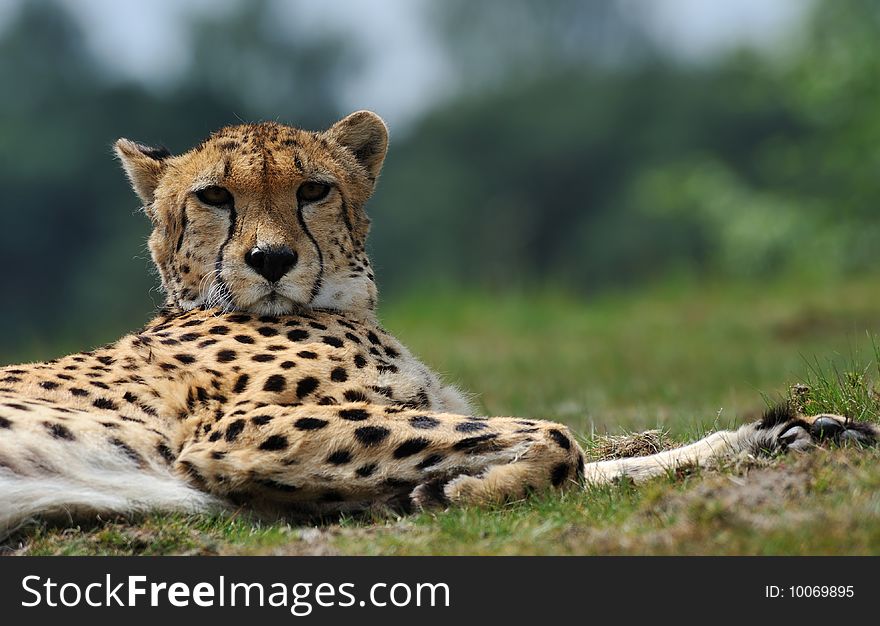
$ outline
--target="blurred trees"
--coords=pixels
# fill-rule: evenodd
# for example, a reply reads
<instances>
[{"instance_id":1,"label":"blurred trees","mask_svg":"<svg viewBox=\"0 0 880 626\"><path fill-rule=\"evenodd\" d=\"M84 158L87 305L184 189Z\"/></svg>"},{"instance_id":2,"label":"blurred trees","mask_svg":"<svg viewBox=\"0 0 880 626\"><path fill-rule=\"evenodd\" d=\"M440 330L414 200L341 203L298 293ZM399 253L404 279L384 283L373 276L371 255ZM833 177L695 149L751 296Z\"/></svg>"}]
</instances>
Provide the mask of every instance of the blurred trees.
<instances>
[{"instance_id":1,"label":"blurred trees","mask_svg":"<svg viewBox=\"0 0 880 626\"><path fill-rule=\"evenodd\" d=\"M150 228L146 217L134 214L139 206L112 156L111 145L120 135L153 144L165 144L174 151L186 150L220 126L246 120L285 118L320 127L337 118L335 87L356 66L341 41L283 36L274 18L271 4L265 1L241 3L228 12L192 24L192 52L177 82L157 92L107 75L104 65L90 57L83 33L62 6L47 0L24 1L12 22L0 36L0 82L5 88L0 102L0 188L3 192L0 258L6 301L0 313L3 328L15 330L0 335L0 362L26 347L41 353L110 339L149 317L161 300L145 243Z\"/></svg>"},{"instance_id":2,"label":"blurred trees","mask_svg":"<svg viewBox=\"0 0 880 626\"><path fill-rule=\"evenodd\" d=\"M837 273L877 265L880 228L875 205L880 192L880 8L870 0L818 2L795 47L775 60L744 51L702 64L683 65L666 57L628 2L489 0L479 3L453 0L431 4L428 15L458 80L454 90L404 135L394 133L385 173L370 207L375 222L371 245L385 296L433 284L508 287L547 281L581 292L647 281L673 271L759 277L778 271ZM176 81L157 90L106 75L106 66L91 57L77 23L52 1L26 1L0 37L0 187L3 193L0 256L6 301L1 310L0 361L14 360L24 350L41 355L112 338L147 317L159 299L144 244L149 226L111 157L110 144L121 135L183 151L219 126L240 120L277 119L318 129L338 117L341 87L359 68L359 57L346 40L282 30L270 1L232 3L231 9L191 23L191 50Z\"/></svg>"}]
</instances>

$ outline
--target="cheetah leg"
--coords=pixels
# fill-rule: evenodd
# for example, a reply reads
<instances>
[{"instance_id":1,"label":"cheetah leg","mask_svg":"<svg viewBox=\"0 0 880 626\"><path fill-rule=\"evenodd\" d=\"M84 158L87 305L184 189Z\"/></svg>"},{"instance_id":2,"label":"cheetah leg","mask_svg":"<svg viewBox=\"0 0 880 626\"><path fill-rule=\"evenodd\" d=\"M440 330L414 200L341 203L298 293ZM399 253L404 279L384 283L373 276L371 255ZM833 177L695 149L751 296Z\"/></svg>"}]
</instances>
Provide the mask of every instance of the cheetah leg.
<instances>
[{"instance_id":1,"label":"cheetah leg","mask_svg":"<svg viewBox=\"0 0 880 626\"><path fill-rule=\"evenodd\" d=\"M489 503L521 498L527 491L566 487L578 481L584 454L564 426L548 422L501 417L481 418L359 403L329 406L267 406L237 411L217 421L207 433L200 430L197 438L185 445L177 461L179 471L208 492L236 500L244 495L251 504L263 500L294 510L303 508L320 512L355 510L385 503L424 506L451 503Z\"/></svg>"},{"instance_id":2,"label":"cheetah leg","mask_svg":"<svg viewBox=\"0 0 880 626\"><path fill-rule=\"evenodd\" d=\"M523 498L532 493L548 490L552 487L562 489L579 484L581 476L581 466L566 459L559 459L550 464L538 459L538 453L533 459L519 460L504 465L494 465L478 476L461 475L448 482L443 488L445 499L454 504L475 504L479 505L496 504ZM413 494L414 503L424 506L422 485Z\"/></svg>"},{"instance_id":3,"label":"cheetah leg","mask_svg":"<svg viewBox=\"0 0 880 626\"><path fill-rule=\"evenodd\" d=\"M793 450L804 451L823 441L848 442L864 445L873 445L880 437L880 429L873 425L862 422L852 422L841 416L826 414L811 416L799 416L783 407L770 410L761 421L745 425L734 431L719 431L691 444L649 456L628 458L588 463L584 467L585 482L589 485L604 484L626 477L636 482L641 482L683 468L705 466L725 456L730 456L743 452L756 455Z\"/></svg>"}]
</instances>

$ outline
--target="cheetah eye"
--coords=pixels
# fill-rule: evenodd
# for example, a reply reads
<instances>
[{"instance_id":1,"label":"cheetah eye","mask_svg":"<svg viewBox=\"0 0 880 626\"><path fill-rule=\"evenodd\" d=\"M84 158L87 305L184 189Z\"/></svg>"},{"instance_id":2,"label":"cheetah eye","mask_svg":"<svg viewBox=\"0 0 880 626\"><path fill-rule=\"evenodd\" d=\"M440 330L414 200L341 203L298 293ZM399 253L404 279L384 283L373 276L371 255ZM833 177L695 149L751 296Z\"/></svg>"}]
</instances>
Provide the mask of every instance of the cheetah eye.
<instances>
[{"instance_id":1,"label":"cheetah eye","mask_svg":"<svg viewBox=\"0 0 880 626\"><path fill-rule=\"evenodd\" d=\"M297 196L301 201L308 202L316 202L326 197L330 190L330 185L313 181L307 181L300 186L297 192Z\"/></svg>"},{"instance_id":2,"label":"cheetah eye","mask_svg":"<svg viewBox=\"0 0 880 626\"><path fill-rule=\"evenodd\" d=\"M196 192L197 198L203 203L210 206L226 206L232 204L232 194L225 188L217 186L210 186Z\"/></svg>"}]
</instances>

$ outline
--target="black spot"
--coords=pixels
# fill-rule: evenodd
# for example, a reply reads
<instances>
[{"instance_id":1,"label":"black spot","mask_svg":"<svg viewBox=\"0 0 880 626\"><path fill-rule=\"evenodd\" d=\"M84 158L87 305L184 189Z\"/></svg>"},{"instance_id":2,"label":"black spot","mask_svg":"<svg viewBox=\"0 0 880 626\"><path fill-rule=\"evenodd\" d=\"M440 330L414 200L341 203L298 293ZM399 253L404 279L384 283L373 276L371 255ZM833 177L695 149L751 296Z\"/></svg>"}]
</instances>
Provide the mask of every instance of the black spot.
<instances>
[{"instance_id":1,"label":"black spot","mask_svg":"<svg viewBox=\"0 0 880 626\"><path fill-rule=\"evenodd\" d=\"M420 452L430 445L430 441L424 438L420 437L406 440L397 447L393 453L394 458L399 459L411 456Z\"/></svg>"},{"instance_id":2,"label":"black spot","mask_svg":"<svg viewBox=\"0 0 880 626\"><path fill-rule=\"evenodd\" d=\"M277 374L275 374L268 377L263 386L263 391L272 392L282 392L286 387L287 382L284 376Z\"/></svg>"},{"instance_id":3,"label":"black spot","mask_svg":"<svg viewBox=\"0 0 880 626\"><path fill-rule=\"evenodd\" d=\"M441 423L438 419L428 416L420 415L418 416L414 416L409 419L410 424L413 428L420 429L432 429L437 427Z\"/></svg>"},{"instance_id":4,"label":"black spot","mask_svg":"<svg viewBox=\"0 0 880 626\"><path fill-rule=\"evenodd\" d=\"M281 369L290 369L294 367L295 363L291 361L285 361L280 364Z\"/></svg>"},{"instance_id":5,"label":"black spot","mask_svg":"<svg viewBox=\"0 0 880 626\"><path fill-rule=\"evenodd\" d=\"M551 472L551 482L554 487L558 487L567 479L569 472L569 465L566 463L560 463L555 465Z\"/></svg>"},{"instance_id":6,"label":"black spot","mask_svg":"<svg viewBox=\"0 0 880 626\"><path fill-rule=\"evenodd\" d=\"M230 315L227 319L231 322L236 323L244 323L249 322L252 318L248 315L240 314Z\"/></svg>"},{"instance_id":7,"label":"black spot","mask_svg":"<svg viewBox=\"0 0 880 626\"><path fill-rule=\"evenodd\" d=\"M389 358L395 358L399 357L399 352L391 347L389 346L385 346L385 350L386 354Z\"/></svg>"},{"instance_id":8,"label":"black spot","mask_svg":"<svg viewBox=\"0 0 880 626\"><path fill-rule=\"evenodd\" d=\"M379 339L373 331L368 331L367 336L367 337L371 344L377 345L380 343Z\"/></svg>"},{"instance_id":9,"label":"black spot","mask_svg":"<svg viewBox=\"0 0 880 626\"><path fill-rule=\"evenodd\" d=\"M374 463L370 463L372 464L367 464L358 468L355 472L359 477L368 477L374 473L378 466Z\"/></svg>"},{"instance_id":10,"label":"black spot","mask_svg":"<svg viewBox=\"0 0 880 626\"><path fill-rule=\"evenodd\" d=\"M337 337L331 336L323 336L322 339L323 343L337 348L341 348L344 344L342 340Z\"/></svg>"},{"instance_id":11,"label":"black spot","mask_svg":"<svg viewBox=\"0 0 880 626\"><path fill-rule=\"evenodd\" d=\"M245 422L243 419L239 419L232 422L227 428L225 433L225 437L226 441L231 442L235 441L244 429L245 427Z\"/></svg>"},{"instance_id":12,"label":"black spot","mask_svg":"<svg viewBox=\"0 0 880 626\"><path fill-rule=\"evenodd\" d=\"M310 326L315 329L320 330L326 330L327 328L326 326L318 322L312 321L313 322L309 322L309 327Z\"/></svg>"},{"instance_id":13,"label":"black spot","mask_svg":"<svg viewBox=\"0 0 880 626\"><path fill-rule=\"evenodd\" d=\"M293 329L287 333L287 337L290 341L297 342L305 340L309 338L309 333L302 329Z\"/></svg>"},{"instance_id":14,"label":"black spot","mask_svg":"<svg viewBox=\"0 0 880 626\"><path fill-rule=\"evenodd\" d=\"M550 435L559 446L567 450L571 448L571 443L567 437L560 431L556 429L549 430Z\"/></svg>"},{"instance_id":15,"label":"black spot","mask_svg":"<svg viewBox=\"0 0 880 626\"><path fill-rule=\"evenodd\" d=\"M349 402L366 402L370 400L365 393L359 390L346 390L343 394L344 399Z\"/></svg>"},{"instance_id":16,"label":"black spot","mask_svg":"<svg viewBox=\"0 0 880 626\"><path fill-rule=\"evenodd\" d=\"M261 335L265 337L269 337L274 336L278 334L278 330L273 327L265 326L257 329L257 332Z\"/></svg>"},{"instance_id":17,"label":"black spot","mask_svg":"<svg viewBox=\"0 0 880 626\"><path fill-rule=\"evenodd\" d=\"M0 428L7 428L5 429L11 428L12 422L8 419L4 417L0 416Z\"/></svg>"},{"instance_id":18,"label":"black spot","mask_svg":"<svg viewBox=\"0 0 880 626\"><path fill-rule=\"evenodd\" d=\"M223 363L231 362L236 359L236 352L232 350L222 350L217 352L217 361Z\"/></svg>"},{"instance_id":19,"label":"black spot","mask_svg":"<svg viewBox=\"0 0 880 626\"><path fill-rule=\"evenodd\" d=\"M333 369L330 376L332 381L337 382L345 382L348 378L346 370L342 367L338 367Z\"/></svg>"},{"instance_id":20,"label":"black spot","mask_svg":"<svg viewBox=\"0 0 880 626\"><path fill-rule=\"evenodd\" d=\"M365 358L361 354L357 354L354 358L354 362L356 367L360 369L361 369L366 366L367 362Z\"/></svg>"},{"instance_id":21,"label":"black spot","mask_svg":"<svg viewBox=\"0 0 880 626\"><path fill-rule=\"evenodd\" d=\"M330 396L323 396L318 400L317 405L322 406L337 405L338 401L334 398Z\"/></svg>"},{"instance_id":22,"label":"black spot","mask_svg":"<svg viewBox=\"0 0 880 626\"><path fill-rule=\"evenodd\" d=\"M267 415L259 415L251 418L251 422L255 425L259 426L264 425L270 422L273 418L273 416Z\"/></svg>"},{"instance_id":23,"label":"black spot","mask_svg":"<svg viewBox=\"0 0 880 626\"><path fill-rule=\"evenodd\" d=\"M211 458L215 460L219 460L224 458L225 457L227 453L223 451L222 451L215 450L211 452Z\"/></svg>"},{"instance_id":24,"label":"black spot","mask_svg":"<svg viewBox=\"0 0 880 626\"><path fill-rule=\"evenodd\" d=\"M44 422L43 424L47 429L53 438L71 441L75 440L73 433L66 427L60 424L48 422Z\"/></svg>"},{"instance_id":25,"label":"black spot","mask_svg":"<svg viewBox=\"0 0 880 626\"><path fill-rule=\"evenodd\" d=\"M298 356L305 359L316 359L318 355L315 352L311 351L301 351L297 353L297 357Z\"/></svg>"},{"instance_id":26,"label":"black spot","mask_svg":"<svg viewBox=\"0 0 880 626\"><path fill-rule=\"evenodd\" d=\"M109 399L105 398L98 398L93 401L93 406L100 409L112 410L116 410L118 408L117 404L113 401Z\"/></svg>"},{"instance_id":27,"label":"black spot","mask_svg":"<svg viewBox=\"0 0 880 626\"><path fill-rule=\"evenodd\" d=\"M58 383L51 381L45 381L38 384L43 388L49 390L55 389L59 386Z\"/></svg>"},{"instance_id":28,"label":"black spot","mask_svg":"<svg viewBox=\"0 0 880 626\"><path fill-rule=\"evenodd\" d=\"M194 482L204 488L206 484L204 477L199 473L191 462L185 461L181 461L179 464L181 468L183 468L189 478Z\"/></svg>"},{"instance_id":29,"label":"black spot","mask_svg":"<svg viewBox=\"0 0 880 626\"><path fill-rule=\"evenodd\" d=\"M260 485L276 490L290 493L299 490L296 486L278 482L270 479L262 479L257 481Z\"/></svg>"},{"instance_id":30,"label":"black spot","mask_svg":"<svg viewBox=\"0 0 880 626\"><path fill-rule=\"evenodd\" d=\"M300 418L294 423L294 427L300 430L316 430L321 429L327 426L329 422L326 420L318 418L304 417L305 418Z\"/></svg>"},{"instance_id":31,"label":"black spot","mask_svg":"<svg viewBox=\"0 0 880 626\"><path fill-rule=\"evenodd\" d=\"M200 338L202 336L198 333L187 333L180 336L180 341L185 342L189 342L194 341Z\"/></svg>"},{"instance_id":32,"label":"black spot","mask_svg":"<svg viewBox=\"0 0 880 626\"><path fill-rule=\"evenodd\" d=\"M89 394L89 392L83 389L79 388L72 388L71 387L70 392L72 395L81 397L90 395Z\"/></svg>"},{"instance_id":33,"label":"black spot","mask_svg":"<svg viewBox=\"0 0 880 626\"><path fill-rule=\"evenodd\" d=\"M486 424L482 422L472 421L468 421L457 424L454 429L454 430L458 432L475 432L483 430L487 428Z\"/></svg>"},{"instance_id":34,"label":"black spot","mask_svg":"<svg viewBox=\"0 0 880 626\"><path fill-rule=\"evenodd\" d=\"M110 444L116 447L130 459L139 465L143 465L144 461L140 454L138 453L125 442L117 438L113 438L108 440Z\"/></svg>"},{"instance_id":35,"label":"black spot","mask_svg":"<svg viewBox=\"0 0 880 626\"><path fill-rule=\"evenodd\" d=\"M463 439L457 442L453 445L453 449L459 451L466 451L479 452L488 450L494 448L494 443L491 441L497 438L497 434L485 434Z\"/></svg>"},{"instance_id":36,"label":"black spot","mask_svg":"<svg viewBox=\"0 0 880 626\"><path fill-rule=\"evenodd\" d=\"M100 381L90 381L90 384L95 387L103 389L109 389L109 387L107 384Z\"/></svg>"},{"instance_id":37,"label":"black spot","mask_svg":"<svg viewBox=\"0 0 880 626\"><path fill-rule=\"evenodd\" d=\"M234 393L242 393L247 387L249 380L249 374L241 374L237 379L233 388Z\"/></svg>"},{"instance_id":38,"label":"black spot","mask_svg":"<svg viewBox=\"0 0 880 626\"><path fill-rule=\"evenodd\" d=\"M216 431L212 432L208 439L209 442L214 442L218 440L222 437L222 432L218 430L219 431Z\"/></svg>"},{"instance_id":39,"label":"black spot","mask_svg":"<svg viewBox=\"0 0 880 626\"><path fill-rule=\"evenodd\" d=\"M276 451L286 449L288 445L288 441L286 437L282 435L272 435L259 445L259 450Z\"/></svg>"},{"instance_id":40,"label":"black spot","mask_svg":"<svg viewBox=\"0 0 880 626\"><path fill-rule=\"evenodd\" d=\"M158 443L155 449L166 462L171 463L175 460L175 457L171 450L163 443Z\"/></svg>"},{"instance_id":41,"label":"black spot","mask_svg":"<svg viewBox=\"0 0 880 626\"><path fill-rule=\"evenodd\" d=\"M389 386L381 386L375 385L371 387L373 391L388 398L393 398L393 389Z\"/></svg>"},{"instance_id":42,"label":"black spot","mask_svg":"<svg viewBox=\"0 0 880 626\"><path fill-rule=\"evenodd\" d=\"M296 393L298 398L302 398L316 390L319 385L318 379L314 377L306 377L297 382Z\"/></svg>"},{"instance_id":43,"label":"black spot","mask_svg":"<svg viewBox=\"0 0 880 626\"><path fill-rule=\"evenodd\" d=\"M359 337L358 337L354 334L350 332L346 332L345 337L351 341L357 344L361 344L362 343Z\"/></svg>"},{"instance_id":44,"label":"black spot","mask_svg":"<svg viewBox=\"0 0 880 626\"><path fill-rule=\"evenodd\" d=\"M328 463L336 465L342 465L350 462L352 458L351 452L347 450L338 450L329 455L327 459Z\"/></svg>"},{"instance_id":45,"label":"black spot","mask_svg":"<svg viewBox=\"0 0 880 626\"><path fill-rule=\"evenodd\" d=\"M366 446L376 446L386 439L390 434L390 430L384 427L378 426L365 426L356 429L354 433L356 439L362 444Z\"/></svg>"},{"instance_id":46,"label":"black spot","mask_svg":"<svg viewBox=\"0 0 880 626\"><path fill-rule=\"evenodd\" d=\"M423 470L429 467L434 466L441 462L445 459L444 455L438 454L432 454L427 457L416 466L419 469Z\"/></svg>"},{"instance_id":47,"label":"black spot","mask_svg":"<svg viewBox=\"0 0 880 626\"><path fill-rule=\"evenodd\" d=\"M258 318L259 321L264 323L271 324L277 324L279 321L277 317L269 315L265 315Z\"/></svg>"},{"instance_id":48,"label":"black spot","mask_svg":"<svg viewBox=\"0 0 880 626\"><path fill-rule=\"evenodd\" d=\"M115 362L115 358L108 356L99 356L95 359L105 365L110 365Z\"/></svg>"},{"instance_id":49,"label":"black spot","mask_svg":"<svg viewBox=\"0 0 880 626\"><path fill-rule=\"evenodd\" d=\"M190 364L194 363L196 359L192 355L186 354L177 354L173 357L180 362L186 364Z\"/></svg>"},{"instance_id":50,"label":"black spot","mask_svg":"<svg viewBox=\"0 0 880 626\"><path fill-rule=\"evenodd\" d=\"M255 342L254 338L247 335L234 335L234 340L240 343L245 344L252 344Z\"/></svg>"},{"instance_id":51,"label":"black spot","mask_svg":"<svg viewBox=\"0 0 880 626\"><path fill-rule=\"evenodd\" d=\"M339 416L343 419L351 421L363 421L369 418L369 413L364 409L357 408L353 409L343 409L339 411Z\"/></svg>"},{"instance_id":52,"label":"black spot","mask_svg":"<svg viewBox=\"0 0 880 626\"><path fill-rule=\"evenodd\" d=\"M197 346L199 348L203 348L208 347L217 343L218 343L218 340L213 338L208 338L198 343Z\"/></svg>"},{"instance_id":53,"label":"black spot","mask_svg":"<svg viewBox=\"0 0 880 626\"><path fill-rule=\"evenodd\" d=\"M218 335L226 335L229 331L229 327L224 325L220 325L211 328L207 331L211 334Z\"/></svg>"},{"instance_id":54,"label":"black spot","mask_svg":"<svg viewBox=\"0 0 880 626\"><path fill-rule=\"evenodd\" d=\"M252 357L252 360L256 362L270 362L276 359L275 355L267 354L257 354Z\"/></svg>"}]
</instances>

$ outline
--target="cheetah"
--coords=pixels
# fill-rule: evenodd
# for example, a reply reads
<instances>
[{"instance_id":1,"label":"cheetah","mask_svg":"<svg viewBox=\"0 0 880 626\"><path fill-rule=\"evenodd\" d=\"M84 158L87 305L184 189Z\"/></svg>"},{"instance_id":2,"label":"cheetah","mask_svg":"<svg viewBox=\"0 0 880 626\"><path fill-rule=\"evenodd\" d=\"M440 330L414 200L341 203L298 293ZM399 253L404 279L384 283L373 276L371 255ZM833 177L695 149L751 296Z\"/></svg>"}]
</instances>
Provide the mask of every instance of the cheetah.
<instances>
[{"instance_id":1,"label":"cheetah","mask_svg":"<svg viewBox=\"0 0 880 626\"><path fill-rule=\"evenodd\" d=\"M804 417L784 408L771 411L760 421L651 456L590 462L566 426L532 418L478 416L463 393L444 382L377 322L375 277L365 247L370 221L364 208L379 177L389 141L386 125L375 113L359 110L319 133L271 122L224 127L181 156L120 138L114 149L152 225L149 247L167 299L152 322L109 345L45 362L0 368L0 534L7 534L28 520L55 517L67 519L161 511L196 512L241 508L281 516L320 516L384 507L408 509L503 502L546 490L576 489L629 477L638 483L684 465L704 465L723 454L804 449L825 438L872 443L878 430L831 415Z\"/></svg>"}]
</instances>

